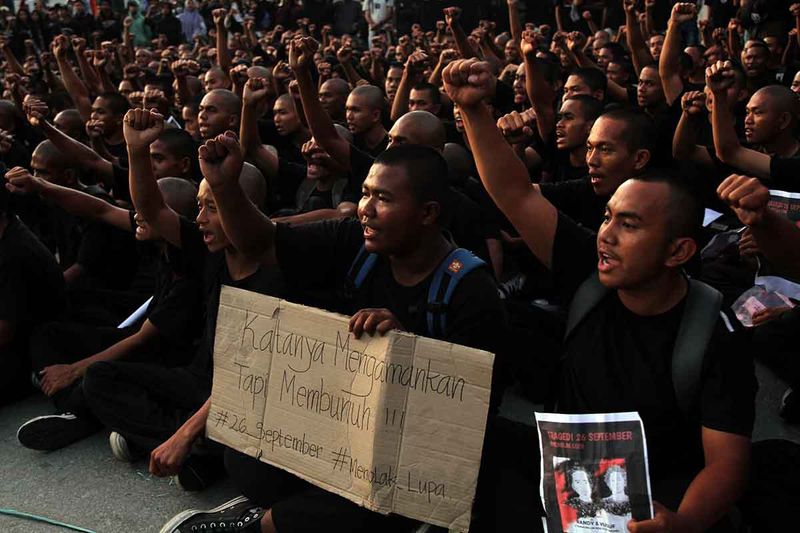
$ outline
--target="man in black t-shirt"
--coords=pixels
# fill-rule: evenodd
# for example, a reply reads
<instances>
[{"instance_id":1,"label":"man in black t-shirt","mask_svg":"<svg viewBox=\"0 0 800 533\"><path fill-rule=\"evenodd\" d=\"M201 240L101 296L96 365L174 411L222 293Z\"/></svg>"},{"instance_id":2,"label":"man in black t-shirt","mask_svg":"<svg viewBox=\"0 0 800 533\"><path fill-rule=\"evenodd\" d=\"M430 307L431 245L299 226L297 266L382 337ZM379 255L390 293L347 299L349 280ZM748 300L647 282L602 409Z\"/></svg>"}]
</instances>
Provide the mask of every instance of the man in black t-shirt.
<instances>
[{"instance_id":1,"label":"man in black t-shirt","mask_svg":"<svg viewBox=\"0 0 800 533\"><path fill-rule=\"evenodd\" d=\"M3 366L0 382L0 405L18 397L30 389L29 380L30 362L28 356L28 341L34 327L49 320L57 319L65 310L67 302L63 278L59 267L52 255L23 223L9 209L9 194L5 187L5 179L0 177L0 362Z\"/></svg>"},{"instance_id":2,"label":"man in black t-shirt","mask_svg":"<svg viewBox=\"0 0 800 533\"><path fill-rule=\"evenodd\" d=\"M179 253L183 265L202 280L202 297L206 303L205 326L191 363L187 366L167 369L155 364L128 362L98 362L86 371L83 389L92 412L106 426L112 428L111 447L116 458L129 461L141 453L150 453L150 471L158 475L177 475L183 487L189 491L206 487L222 469L219 453L204 458L189 455L192 445L203 432L208 411L213 365L212 356L220 287L224 284L248 290L282 296L282 278L277 270L263 267L240 253L232 246L220 221L214 197L206 181L201 182L197 197L199 208L196 224L180 216L166 205L153 177L148 148L164 128L163 117L155 112L137 109L127 113L124 126L130 161L131 196L139 216ZM240 164L235 173L254 202L260 206L264 201L264 182L260 174L243 173Z\"/></svg>"},{"instance_id":3,"label":"man in black t-shirt","mask_svg":"<svg viewBox=\"0 0 800 533\"><path fill-rule=\"evenodd\" d=\"M220 137L214 148L216 159L204 164L204 174L212 188L222 220L234 246L246 256L257 258L262 264L279 266L291 288L300 291L330 291L337 296L335 309L352 315L349 328L355 336L384 334L395 328L430 337L426 319L427 295L434 272L454 248L441 231L448 195L446 163L437 151L425 146L407 145L390 148L378 157L363 185L357 220L349 219L294 226L274 223L248 204L234 178L242 155L234 137ZM347 523L349 532L373 531L407 522L397 517L384 517L243 454L226 450L226 468L247 497L267 512L259 511L262 531L286 530L327 531L332 523ZM447 324L441 339L495 352L500 332L504 331L504 312L490 273L481 267L468 273L457 286L447 309ZM361 249L378 256L367 280L349 297L344 297L349 268ZM200 514L180 523L180 527L200 526L221 518L212 514Z\"/></svg>"},{"instance_id":4,"label":"man in black t-shirt","mask_svg":"<svg viewBox=\"0 0 800 533\"><path fill-rule=\"evenodd\" d=\"M608 292L568 337L554 396L558 412L571 413L638 411L642 417L649 447L649 468L655 505L655 518L629 524L630 532L706 530L724 516L742 493L747 478L754 409L755 383L751 361L738 338L729 332L729 321L721 315L703 359L698 395L690 399L692 409L687 413L679 409L671 377L672 350L682 317L689 284L681 269L697 251L696 236L703 216L701 208L688 189L664 177L634 178L621 185L609 199L599 233L582 228L560 213L530 184L523 164L514 158L483 102L494 82L488 64L464 59L449 65L442 75L449 97L461 107L480 176L498 206L515 226L532 252L555 273L557 285L568 301L588 276L597 276Z\"/></svg>"}]
</instances>

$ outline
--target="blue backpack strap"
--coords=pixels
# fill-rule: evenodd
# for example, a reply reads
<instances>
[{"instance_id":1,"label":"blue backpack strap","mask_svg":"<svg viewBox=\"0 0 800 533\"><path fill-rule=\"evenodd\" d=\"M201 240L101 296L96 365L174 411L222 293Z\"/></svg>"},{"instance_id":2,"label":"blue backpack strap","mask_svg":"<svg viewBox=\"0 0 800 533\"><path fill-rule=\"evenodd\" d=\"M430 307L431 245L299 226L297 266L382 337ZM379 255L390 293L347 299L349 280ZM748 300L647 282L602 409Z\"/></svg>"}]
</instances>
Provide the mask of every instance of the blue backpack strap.
<instances>
[{"instance_id":1,"label":"blue backpack strap","mask_svg":"<svg viewBox=\"0 0 800 533\"><path fill-rule=\"evenodd\" d=\"M704 357L715 329L722 305L723 296L719 291L697 280L689 280L689 289L684 310L673 351L671 370L676 398L683 414L688 418L691 413L691 407L699 391Z\"/></svg>"},{"instance_id":2,"label":"blue backpack strap","mask_svg":"<svg viewBox=\"0 0 800 533\"><path fill-rule=\"evenodd\" d=\"M454 292L461 279L469 273L479 267L485 266L485 262L466 249L458 248L450 252L444 260L438 266L428 291L428 302L426 316L429 335L434 338L443 338L446 332L447 320L447 308Z\"/></svg>"},{"instance_id":3,"label":"blue backpack strap","mask_svg":"<svg viewBox=\"0 0 800 533\"><path fill-rule=\"evenodd\" d=\"M377 254L367 252L365 246L362 246L355 258L348 271L347 280L348 290L357 290L361 287L373 268L378 257Z\"/></svg>"},{"instance_id":4,"label":"blue backpack strap","mask_svg":"<svg viewBox=\"0 0 800 533\"><path fill-rule=\"evenodd\" d=\"M578 325L602 299L609 291L600 281L598 272L595 272L582 283L576 292L569 307L565 337L565 340Z\"/></svg>"}]
</instances>

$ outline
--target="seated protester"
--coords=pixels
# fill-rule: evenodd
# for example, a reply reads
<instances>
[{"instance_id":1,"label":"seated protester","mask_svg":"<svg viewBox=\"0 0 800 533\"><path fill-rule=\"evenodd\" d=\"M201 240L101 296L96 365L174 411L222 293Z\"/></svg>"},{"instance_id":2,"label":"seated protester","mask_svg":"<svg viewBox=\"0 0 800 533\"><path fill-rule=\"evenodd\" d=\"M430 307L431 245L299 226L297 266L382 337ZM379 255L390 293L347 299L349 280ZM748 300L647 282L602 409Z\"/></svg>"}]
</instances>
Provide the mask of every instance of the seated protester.
<instances>
[{"instance_id":1,"label":"seated protester","mask_svg":"<svg viewBox=\"0 0 800 533\"><path fill-rule=\"evenodd\" d=\"M131 192L137 213L149 228L179 251L182 263L189 269L186 274L202 276L201 298L205 303L205 324L198 346L189 365L168 369L158 364L129 362L98 362L89 367L84 377L83 390L91 411L101 423L114 431L110 440L112 451L117 459L130 461L140 454L152 452L151 468L156 474L155 466L167 457L172 460L170 474L177 474L181 485L188 490L200 490L222 471L218 455L192 457L188 459L191 443L202 431L209 406L213 363L212 356L220 288L222 284L282 297L283 280L277 269L262 266L240 253L230 242L220 221L215 199L205 178L201 183L198 193L199 211L196 224L180 216L166 205L153 177L148 157L148 145L158 137L164 126L163 117L150 111L135 109L126 114L125 133L131 165ZM238 165L235 173L249 196L242 197L244 202L253 202L254 209L264 201L265 191L263 177L241 172ZM207 157L218 143L214 140L201 149L201 157ZM208 170L201 167L205 176Z\"/></svg>"},{"instance_id":2,"label":"seated protester","mask_svg":"<svg viewBox=\"0 0 800 533\"><path fill-rule=\"evenodd\" d=\"M291 287L307 289L334 289L340 295L347 284L347 273L361 248L379 257L366 281L356 290L353 298L339 299L339 310L353 315L349 326L355 336L384 334L393 328L430 336L426 321L427 291L434 272L454 248L441 231L447 203L446 164L437 151L425 146L396 146L388 149L378 157L363 185L357 220L349 219L293 226L272 222L249 205L235 181L235 169L241 157L234 137L222 139L226 153L221 161L203 162L206 179L211 183L219 212L236 248L268 265L278 265ZM332 523L347 523L347 531L408 530L408 520L395 516L381 516L341 497L311 485L290 474L231 449L226 449L226 468L236 484L250 500L226 504L223 513L202 513L174 519L164 531L201 530L209 524L251 513L261 524L241 527L239 531L329 531ZM498 333L505 328L504 312L493 280L485 269L479 268L467 273L455 290L448 312L447 326L440 339L496 352ZM308 256L331 258L321 263L308 261Z\"/></svg>"},{"instance_id":3,"label":"seated protester","mask_svg":"<svg viewBox=\"0 0 800 533\"><path fill-rule=\"evenodd\" d=\"M346 103L350 90L350 85L346 80L339 78L332 78L322 83L319 89L319 101L323 108L335 123L345 126L347 125L345 113Z\"/></svg>"},{"instance_id":4,"label":"seated protester","mask_svg":"<svg viewBox=\"0 0 800 533\"><path fill-rule=\"evenodd\" d=\"M389 140L382 121L383 110L385 104L382 93L379 88L368 85L357 87L350 92L346 105L346 118L348 129L352 132L354 139L354 146L373 157L375 157L385 150Z\"/></svg>"},{"instance_id":5,"label":"seated protester","mask_svg":"<svg viewBox=\"0 0 800 533\"><path fill-rule=\"evenodd\" d=\"M135 240L129 233L94 222L81 222L57 207L51 211L54 215L52 230L61 264L64 269L64 279L71 288L127 290L137 270L137 260ZM84 191L112 204L112 199L99 187L82 185L69 157L48 140L39 144L34 151L30 165L34 175L54 184ZM122 312L123 318L131 311L126 309Z\"/></svg>"},{"instance_id":6,"label":"seated protester","mask_svg":"<svg viewBox=\"0 0 800 533\"><path fill-rule=\"evenodd\" d=\"M28 351L28 343L33 329L42 323L61 318L68 307L63 277L54 257L14 213L10 205L11 199L4 179L0 177L0 360L5 367L0 380L0 405L16 399L30 391L30 374L31 366Z\"/></svg>"},{"instance_id":7,"label":"seated protester","mask_svg":"<svg viewBox=\"0 0 800 533\"><path fill-rule=\"evenodd\" d=\"M568 302L585 281L606 293L568 335L554 397L558 413L581 413L639 411L648 437L648 465L655 511L655 519L628 523L630 532L659 531L703 531L719 523L744 491L749 468L750 438L754 417L755 382L751 358L738 335L730 333L728 317L719 314L703 360L698 393L694 397L678 398L673 387L671 367L675 340L686 308L687 295L703 288L691 285L681 270L697 251L696 235L700 232L702 209L694 197L679 181L657 175L634 177L620 185L609 201L598 234L577 225L561 213L531 185L523 165L512 154L482 101L492 90L493 77L487 63L464 59L449 65L443 74L446 91L462 110L482 182L534 254L551 269ZM532 428L527 450L536 449L536 430ZM539 486L532 481L529 501L535 501ZM516 516L515 510L498 509L499 517ZM528 465L530 474L538 476L538 465ZM526 468L514 457L516 469ZM682 410L683 401L691 406Z\"/></svg>"},{"instance_id":8,"label":"seated protester","mask_svg":"<svg viewBox=\"0 0 800 533\"><path fill-rule=\"evenodd\" d=\"M238 131L241 108L241 99L234 93L226 89L213 89L204 96L199 105L198 120L198 129L201 139L205 141L215 137L229 130Z\"/></svg>"},{"instance_id":9,"label":"seated protester","mask_svg":"<svg viewBox=\"0 0 800 533\"><path fill-rule=\"evenodd\" d=\"M273 122L282 142L276 146L280 156L292 162L299 163L303 161L303 156L301 151L303 144L307 142L311 137L308 130L302 122L299 116L292 96L288 94L283 94L276 99L273 109Z\"/></svg>"},{"instance_id":10,"label":"seated protester","mask_svg":"<svg viewBox=\"0 0 800 533\"><path fill-rule=\"evenodd\" d=\"M588 228L597 227L603 219L605 204L623 181L645 171L650 164L654 134L653 123L644 113L627 110L615 110L603 114L594 121L586 141L586 163L588 167L588 175L582 178L552 183L545 183L532 185L561 212L576 222Z\"/></svg>"},{"instance_id":11,"label":"seated protester","mask_svg":"<svg viewBox=\"0 0 800 533\"><path fill-rule=\"evenodd\" d=\"M41 390L51 398L57 410L57 414L36 417L22 425L17 433L18 441L27 448L42 450L55 450L92 434L102 428L87 406L82 387L82 380L89 366L98 361L126 360L151 361L167 366L179 365L188 358L202 323L199 278L186 274L186 268L174 254L170 254L164 242L135 212L117 207L95 197L30 176L23 168L8 173L9 186L16 192L36 193L75 215L96 220L135 234L140 243L151 243L156 250L158 261L155 291L142 316L129 326L122 328L93 326L75 322L50 322L38 328L30 344L31 359ZM168 176L157 181L168 207L189 218L195 211L196 188L190 181Z\"/></svg>"},{"instance_id":12,"label":"seated protester","mask_svg":"<svg viewBox=\"0 0 800 533\"><path fill-rule=\"evenodd\" d=\"M707 85L713 93L712 122L716 155L720 161L739 171L748 173L764 179L777 180L774 185L770 182L771 187L779 188L777 182L796 182L797 161L800 154L800 142L794 134L800 114L800 104L795 94L788 88L777 85L769 85L756 92L749 100L744 124L746 140L758 149L744 148L739 142L734 129L727 99L729 88L733 82L733 72L730 62L718 62L707 69Z\"/></svg>"},{"instance_id":13,"label":"seated protester","mask_svg":"<svg viewBox=\"0 0 800 533\"><path fill-rule=\"evenodd\" d=\"M92 138L92 147L103 156L110 155L109 160L123 167L127 167L127 154L122 129L122 120L130 106L126 98L114 92L100 94L92 103L90 120L86 123L87 131L96 130L100 132L99 138Z\"/></svg>"}]
</instances>

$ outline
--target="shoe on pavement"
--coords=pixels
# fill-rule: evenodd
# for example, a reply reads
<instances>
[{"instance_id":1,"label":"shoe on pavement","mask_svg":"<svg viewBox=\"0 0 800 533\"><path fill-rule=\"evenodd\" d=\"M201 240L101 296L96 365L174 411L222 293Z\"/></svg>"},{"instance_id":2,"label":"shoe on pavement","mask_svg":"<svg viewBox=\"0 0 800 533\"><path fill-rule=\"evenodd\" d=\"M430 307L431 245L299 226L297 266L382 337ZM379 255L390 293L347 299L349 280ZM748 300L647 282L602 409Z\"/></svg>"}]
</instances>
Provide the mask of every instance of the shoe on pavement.
<instances>
[{"instance_id":1,"label":"shoe on pavement","mask_svg":"<svg viewBox=\"0 0 800 533\"><path fill-rule=\"evenodd\" d=\"M192 509L179 513L163 526L159 533L185 533L198 532L209 533L216 532L261 533L260 521L266 510L251 502L244 496L239 496L211 510L200 510Z\"/></svg>"},{"instance_id":2,"label":"shoe on pavement","mask_svg":"<svg viewBox=\"0 0 800 533\"><path fill-rule=\"evenodd\" d=\"M63 413L36 417L22 424L17 431L17 438L21 445L30 449L45 451L54 451L87 437L100 429L94 424L69 413Z\"/></svg>"},{"instance_id":3,"label":"shoe on pavement","mask_svg":"<svg viewBox=\"0 0 800 533\"><path fill-rule=\"evenodd\" d=\"M130 463L134 462L144 456L144 453L136 449L128 442L126 438L116 431L112 431L109 436L109 443L113 456L120 461Z\"/></svg>"}]
</instances>

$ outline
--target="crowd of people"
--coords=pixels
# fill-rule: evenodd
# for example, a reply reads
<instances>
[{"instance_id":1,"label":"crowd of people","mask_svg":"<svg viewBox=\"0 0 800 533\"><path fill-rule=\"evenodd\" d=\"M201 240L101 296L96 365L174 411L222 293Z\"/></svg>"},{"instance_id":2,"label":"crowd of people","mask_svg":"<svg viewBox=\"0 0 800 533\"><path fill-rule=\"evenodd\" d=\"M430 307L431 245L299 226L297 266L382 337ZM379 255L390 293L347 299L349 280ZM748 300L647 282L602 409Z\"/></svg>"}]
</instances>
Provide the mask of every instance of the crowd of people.
<instances>
[{"instance_id":1,"label":"crowd of people","mask_svg":"<svg viewBox=\"0 0 800 533\"><path fill-rule=\"evenodd\" d=\"M472 521L472 531L538 530L542 514L536 429L504 418L499 407L509 390L561 413L639 412L646 432L655 516L627 525L635 532L785 530L784 514L760 502L754 487L781 453L759 458L751 441L755 412L754 357L773 368L790 386L777 409L788 423L800 423L800 369L796 356L800 317L790 289L779 305L739 305L739 297L765 276L784 278L783 288L800 276L800 232L790 215L775 209L774 191L800 192L800 4L779 0L569 0L457 2L373 0L196 0L51 4L39 0L0 11L3 93L0 111L0 330L0 405L9 410L24 395L44 393L55 409L23 424L16 433L22 447L53 451L107 429L112 454L122 461L147 460L154 476L176 476L184 491L202 490L227 474L244 495L213 510L181 513L162 531L414 531L419 525L404 517L380 515L206 437L219 290L224 284L350 315L353 335L382 335L394 328L496 353L489 415ZM676 387L674 346L685 336L684 316L694 313L700 300L709 326L689 339L700 346L688 387ZM446 305L428 298L432 277L457 248L469 250L479 265L459 281ZM352 273L364 250L376 259L366 278L353 285ZM430 313L447 315L436 328Z\"/></svg>"}]
</instances>

